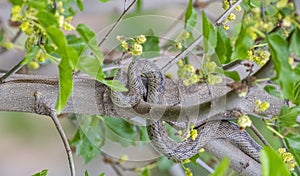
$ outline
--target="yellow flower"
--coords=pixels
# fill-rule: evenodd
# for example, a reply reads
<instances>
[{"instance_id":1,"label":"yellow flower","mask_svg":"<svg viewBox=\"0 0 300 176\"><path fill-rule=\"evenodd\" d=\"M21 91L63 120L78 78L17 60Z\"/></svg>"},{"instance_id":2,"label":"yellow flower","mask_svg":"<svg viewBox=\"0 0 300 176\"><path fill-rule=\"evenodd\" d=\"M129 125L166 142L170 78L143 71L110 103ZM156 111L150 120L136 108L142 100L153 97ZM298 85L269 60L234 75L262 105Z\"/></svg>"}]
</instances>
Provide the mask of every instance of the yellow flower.
<instances>
[{"instance_id":1,"label":"yellow flower","mask_svg":"<svg viewBox=\"0 0 300 176\"><path fill-rule=\"evenodd\" d=\"M184 64L182 59L178 60L177 63L178 67L183 67L184 65Z\"/></svg>"},{"instance_id":2,"label":"yellow flower","mask_svg":"<svg viewBox=\"0 0 300 176\"><path fill-rule=\"evenodd\" d=\"M182 33L181 38L184 39L188 39L190 37L190 33L186 31Z\"/></svg>"},{"instance_id":3,"label":"yellow flower","mask_svg":"<svg viewBox=\"0 0 300 176\"><path fill-rule=\"evenodd\" d=\"M240 5L237 5L235 8L236 11L239 12L242 10Z\"/></svg>"},{"instance_id":4,"label":"yellow flower","mask_svg":"<svg viewBox=\"0 0 300 176\"><path fill-rule=\"evenodd\" d=\"M28 63L28 68L31 69L38 69L40 67L39 63L35 61L32 61Z\"/></svg>"},{"instance_id":5,"label":"yellow flower","mask_svg":"<svg viewBox=\"0 0 300 176\"><path fill-rule=\"evenodd\" d=\"M279 148L278 151L280 155L281 156L283 161L287 166L290 171L293 171L295 166L298 164L296 163L293 155L289 152L287 152L285 148Z\"/></svg>"},{"instance_id":6,"label":"yellow flower","mask_svg":"<svg viewBox=\"0 0 300 176\"><path fill-rule=\"evenodd\" d=\"M269 102L261 102L260 100L256 100L255 103L256 108L255 106L255 112L263 112L267 110L270 106Z\"/></svg>"},{"instance_id":7,"label":"yellow flower","mask_svg":"<svg viewBox=\"0 0 300 176\"><path fill-rule=\"evenodd\" d=\"M234 13L230 13L228 17L226 18L231 21L236 19L236 15Z\"/></svg>"},{"instance_id":8,"label":"yellow flower","mask_svg":"<svg viewBox=\"0 0 300 176\"><path fill-rule=\"evenodd\" d=\"M175 47L179 49L182 49L182 44L179 42L175 42Z\"/></svg>"},{"instance_id":9,"label":"yellow flower","mask_svg":"<svg viewBox=\"0 0 300 176\"><path fill-rule=\"evenodd\" d=\"M31 35L33 33L33 29L29 21L26 21L22 23L19 28L20 28L20 30L24 32L28 35Z\"/></svg>"},{"instance_id":10,"label":"yellow flower","mask_svg":"<svg viewBox=\"0 0 300 176\"><path fill-rule=\"evenodd\" d=\"M225 30L229 30L230 27L228 25L224 25L223 27Z\"/></svg>"},{"instance_id":11,"label":"yellow flower","mask_svg":"<svg viewBox=\"0 0 300 176\"><path fill-rule=\"evenodd\" d=\"M184 171L186 176L193 176L193 173L192 173L190 168L185 168L185 170Z\"/></svg>"},{"instance_id":12,"label":"yellow flower","mask_svg":"<svg viewBox=\"0 0 300 176\"><path fill-rule=\"evenodd\" d=\"M200 148L199 153L202 153L206 150L204 148Z\"/></svg>"},{"instance_id":13,"label":"yellow flower","mask_svg":"<svg viewBox=\"0 0 300 176\"><path fill-rule=\"evenodd\" d=\"M190 132L190 135L193 141L197 138L198 134L198 133L196 129L192 129Z\"/></svg>"},{"instance_id":14,"label":"yellow flower","mask_svg":"<svg viewBox=\"0 0 300 176\"><path fill-rule=\"evenodd\" d=\"M11 8L11 13L13 14L17 14L21 12L21 7L18 5L14 6Z\"/></svg>"},{"instance_id":15,"label":"yellow flower","mask_svg":"<svg viewBox=\"0 0 300 176\"><path fill-rule=\"evenodd\" d=\"M132 51L128 52L134 56L137 56L142 54L143 50L143 49L142 45L138 44L139 43L134 43L132 46L131 50Z\"/></svg>"},{"instance_id":16,"label":"yellow flower","mask_svg":"<svg viewBox=\"0 0 300 176\"><path fill-rule=\"evenodd\" d=\"M142 44L145 43L147 39L146 38L144 35L140 35L135 38L135 39L138 44Z\"/></svg>"},{"instance_id":17,"label":"yellow flower","mask_svg":"<svg viewBox=\"0 0 300 176\"><path fill-rule=\"evenodd\" d=\"M282 154L286 152L286 149L284 148L279 148L278 151L281 155Z\"/></svg>"},{"instance_id":18,"label":"yellow flower","mask_svg":"<svg viewBox=\"0 0 300 176\"><path fill-rule=\"evenodd\" d=\"M250 116L244 115L242 117L241 115L238 119L237 123L239 126L240 127L243 129L247 128L245 127L250 127L252 124L252 122L250 118L248 117Z\"/></svg>"},{"instance_id":19,"label":"yellow flower","mask_svg":"<svg viewBox=\"0 0 300 176\"><path fill-rule=\"evenodd\" d=\"M126 41L125 40L121 42L121 46L123 50L123 51L127 51L128 49L128 45Z\"/></svg>"}]
</instances>

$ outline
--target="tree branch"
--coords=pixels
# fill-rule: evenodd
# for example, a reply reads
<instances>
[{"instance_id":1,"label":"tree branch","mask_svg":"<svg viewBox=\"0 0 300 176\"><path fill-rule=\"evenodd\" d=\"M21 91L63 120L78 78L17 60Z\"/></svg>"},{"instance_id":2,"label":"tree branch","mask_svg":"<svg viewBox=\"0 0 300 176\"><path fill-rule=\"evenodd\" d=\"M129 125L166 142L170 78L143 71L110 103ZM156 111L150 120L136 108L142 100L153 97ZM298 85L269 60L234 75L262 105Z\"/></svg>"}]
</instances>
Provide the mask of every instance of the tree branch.
<instances>
[{"instance_id":1,"label":"tree branch","mask_svg":"<svg viewBox=\"0 0 300 176\"><path fill-rule=\"evenodd\" d=\"M109 97L109 91L106 86L90 78L82 76L74 77L74 87L73 94L62 113L91 114L106 115L114 117L118 117L131 118L137 116L148 118L162 118L162 120L175 121L187 121L186 117L195 117L199 120L204 120L209 119L212 115L228 109L236 108L246 112L250 112L255 109L254 101L258 98L262 101L267 101L271 104L270 108L266 111L266 115L271 116L278 114L280 109L285 103L285 102L269 95L263 90L258 87L253 87L245 98L240 98L228 87L224 84L212 87L215 98L213 100L208 93L208 89L205 84L197 85L191 88L183 89L171 80L167 80L165 96L166 104L158 106L153 104L145 103L141 103L133 109L127 109L115 108ZM40 76L24 75L17 74L10 77L7 82L0 84L0 111L6 111L27 112L36 113L35 106L36 100L35 93L40 92L48 104L55 104L58 92L58 83L57 78ZM206 146L207 150L217 157L221 158L225 155L229 156L231 160L231 166L242 174L253 173L259 173L260 166L252 160L246 157L242 152L238 153L239 149L235 148L234 146L222 143L218 145L218 139L217 142L211 142ZM257 74L258 77L267 74L265 71L270 71L272 65L270 64ZM247 163L250 165L238 164L235 163ZM184 97L189 101L184 101ZM158 114L152 112L160 112Z\"/></svg>"}]
</instances>

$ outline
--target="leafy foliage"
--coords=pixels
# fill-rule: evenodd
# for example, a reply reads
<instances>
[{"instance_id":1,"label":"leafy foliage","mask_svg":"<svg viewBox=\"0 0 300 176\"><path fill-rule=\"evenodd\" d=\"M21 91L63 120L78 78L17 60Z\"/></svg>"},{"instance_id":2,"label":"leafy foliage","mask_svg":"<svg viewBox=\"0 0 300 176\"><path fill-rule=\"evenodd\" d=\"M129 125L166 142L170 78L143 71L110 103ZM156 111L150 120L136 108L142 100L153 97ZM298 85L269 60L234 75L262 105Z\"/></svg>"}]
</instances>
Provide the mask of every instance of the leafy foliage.
<instances>
[{"instance_id":1,"label":"leafy foliage","mask_svg":"<svg viewBox=\"0 0 300 176\"><path fill-rule=\"evenodd\" d=\"M48 172L48 170L44 169L46 170L43 170L40 172L34 174L31 176L46 176Z\"/></svg>"},{"instance_id":2,"label":"leafy foliage","mask_svg":"<svg viewBox=\"0 0 300 176\"><path fill-rule=\"evenodd\" d=\"M261 151L260 155L262 166L262 175L264 176L268 176L272 175L273 176L279 176L286 175L286 176L290 175L290 173L287 168L287 167L283 162L278 153L277 153L272 149L268 147L265 146Z\"/></svg>"}]
</instances>

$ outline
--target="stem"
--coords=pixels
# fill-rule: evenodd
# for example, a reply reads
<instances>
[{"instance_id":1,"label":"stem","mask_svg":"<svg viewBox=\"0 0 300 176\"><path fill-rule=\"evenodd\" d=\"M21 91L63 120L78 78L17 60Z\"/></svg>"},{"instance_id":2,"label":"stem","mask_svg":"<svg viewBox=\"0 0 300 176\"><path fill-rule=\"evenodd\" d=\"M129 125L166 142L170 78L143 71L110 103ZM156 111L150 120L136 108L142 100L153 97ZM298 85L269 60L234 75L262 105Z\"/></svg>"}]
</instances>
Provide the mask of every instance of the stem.
<instances>
[{"instance_id":1,"label":"stem","mask_svg":"<svg viewBox=\"0 0 300 176\"><path fill-rule=\"evenodd\" d=\"M22 63L24 59L21 60L21 61L10 70L6 73L0 78L0 83L3 83L9 76L13 74L19 70L23 67L23 64Z\"/></svg>"},{"instance_id":2,"label":"stem","mask_svg":"<svg viewBox=\"0 0 300 176\"><path fill-rule=\"evenodd\" d=\"M273 128L269 126L267 126L268 129L278 136L282 139L285 137L282 135Z\"/></svg>"},{"instance_id":3,"label":"stem","mask_svg":"<svg viewBox=\"0 0 300 176\"><path fill-rule=\"evenodd\" d=\"M68 159L70 171L71 172L71 176L75 176L76 175L75 172L75 167L73 158L71 149L67 138L62 127L55 111L54 109L51 113L50 117L51 117L56 127L57 131L58 131L63 142Z\"/></svg>"},{"instance_id":4,"label":"stem","mask_svg":"<svg viewBox=\"0 0 300 176\"><path fill-rule=\"evenodd\" d=\"M133 1L126 9L125 7L122 13L115 23L114 23L112 27L106 34L103 39L99 42L98 46L99 48L111 33L117 26L121 21L126 14L129 10L134 4L136 1L137 0L133 0ZM125 2L126 4L126 1Z\"/></svg>"},{"instance_id":5,"label":"stem","mask_svg":"<svg viewBox=\"0 0 300 176\"><path fill-rule=\"evenodd\" d=\"M269 146L271 145L268 143L268 142L256 127L252 124L250 127L251 129L261 141L264 145Z\"/></svg>"},{"instance_id":6,"label":"stem","mask_svg":"<svg viewBox=\"0 0 300 176\"><path fill-rule=\"evenodd\" d=\"M184 57L193 49L201 42L203 38L203 34L202 34L196 38L189 46L177 55L163 67L162 68L162 72L164 73L175 63L180 59ZM223 20L234 10L234 8L242 2L242 0L239 0L234 4L227 10L215 21L214 26L216 26L220 25Z\"/></svg>"}]
</instances>

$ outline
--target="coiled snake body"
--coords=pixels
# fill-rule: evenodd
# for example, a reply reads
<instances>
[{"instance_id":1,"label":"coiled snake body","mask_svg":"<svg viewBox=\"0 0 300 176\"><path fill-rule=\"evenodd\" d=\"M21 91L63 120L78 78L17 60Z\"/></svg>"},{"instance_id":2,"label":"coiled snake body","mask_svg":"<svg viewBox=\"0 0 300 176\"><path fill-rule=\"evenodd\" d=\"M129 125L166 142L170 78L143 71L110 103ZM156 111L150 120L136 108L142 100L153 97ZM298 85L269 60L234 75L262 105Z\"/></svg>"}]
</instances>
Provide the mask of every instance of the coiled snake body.
<instances>
[{"instance_id":1,"label":"coiled snake body","mask_svg":"<svg viewBox=\"0 0 300 176\"><path fill-rule=\"evenodd\" d=\"M195 128L197 129L198 135L195 140L188 138L182 141L177 142L169 138L164 128L163 121L159 120L147 119L147 131L153 145L158 151L174 161L181 161L191 157L198 153L200 149L204 147L209 141L216 139L224 139L228 140L246 154L258 162L259 162L259 152L261 148L245 131L241 131L237 125L228 121L233 119L236 112L235 109L224 113L218 114L224 120L215 120L207 121L197 125ZM164 93L165 80L164 76L158 67L152 62L144 60L134 60L129 64L127 75L130 89L128 93L124 95L123 93L119 92L111 91L111 99L116 106L123 108L133 107L141 101L146 101L150 103L160 104L164 103L162 98ZM126 83L123 71L121 69L117 74L115 78L121 81L121 83ZM142 80L143 75L147 80L145 85ZM175 122L170 122L171 126Z\"/></svg>"}]
</instances>

